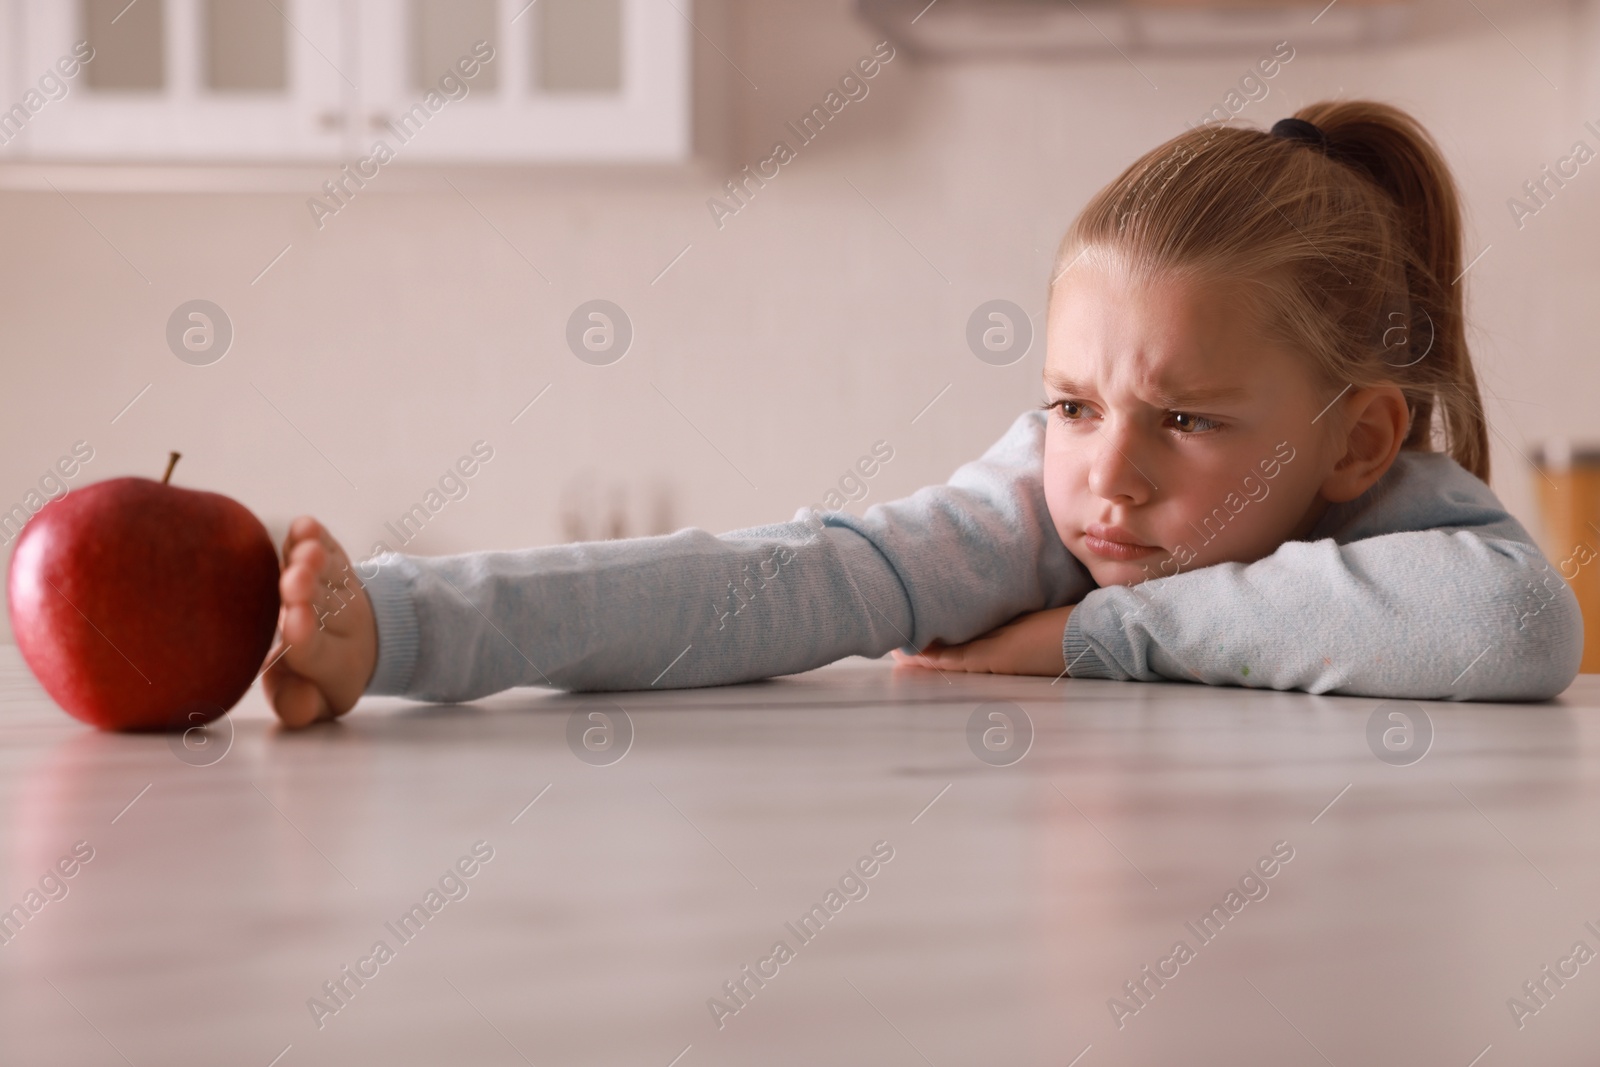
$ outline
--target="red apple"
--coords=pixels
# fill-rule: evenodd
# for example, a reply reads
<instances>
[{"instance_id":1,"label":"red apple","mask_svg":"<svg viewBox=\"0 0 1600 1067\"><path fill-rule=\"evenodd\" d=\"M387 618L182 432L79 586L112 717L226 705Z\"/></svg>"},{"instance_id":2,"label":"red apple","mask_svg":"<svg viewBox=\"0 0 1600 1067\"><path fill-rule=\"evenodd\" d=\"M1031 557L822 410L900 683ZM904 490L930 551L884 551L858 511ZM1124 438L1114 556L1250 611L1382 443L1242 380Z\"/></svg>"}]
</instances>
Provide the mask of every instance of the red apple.
<instances>
[{"instance_id":1,"label":"red apple","mask_svg":"<svg viewBox=\"0 0 1600 1067\"><path fill-rule=\"evenodd\" d=\"M273 640L279 608L277 553L262 523L247 509L227 496L177 487L145 478L125 477L94 483L49 503L25 526L16 544L9 571L8 598L13 633L26 662L51 697L67 712L86 723L108 730L183 730L219 718L249 689Z\"/></svg>"}]
</instances>

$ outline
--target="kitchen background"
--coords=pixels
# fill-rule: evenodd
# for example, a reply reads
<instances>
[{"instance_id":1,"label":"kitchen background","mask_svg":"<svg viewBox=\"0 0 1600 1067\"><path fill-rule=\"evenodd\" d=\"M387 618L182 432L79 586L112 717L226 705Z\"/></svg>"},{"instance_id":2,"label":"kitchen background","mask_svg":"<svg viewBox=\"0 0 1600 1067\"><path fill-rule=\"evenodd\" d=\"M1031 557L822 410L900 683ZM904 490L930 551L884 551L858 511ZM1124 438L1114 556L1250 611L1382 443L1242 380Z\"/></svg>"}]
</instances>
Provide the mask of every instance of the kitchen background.
<instances>
[{"instance_id":1,"label":"kitchen background","mask_svg":"<svg viewBox=\"0 0 1600 1067\"><path fill-rule=\"evenodd\" d=\"M1533 214L1508 206L1581 140L1600 149L1600 20L1595 4L1445 0L1408 5L1295 7L1207 49L1084 39L1070 54L980 47L983 32L1006 37L1005 12L947 0L946 12L871 4L872 21L847 0L651 0L661 30L629 44L685 58L692 92L610 163L571 159L480 163L520 135L472 112L495 86L522 78L509 36L536 19L505 5L485 23L498 55L415 136L440 152L461 140L454 161L403 146L353 193L330 198L322 184L370 153L372 134L349 133L344 153L280 160L236 129L152 161L150 132L127 119L96 129L70 117L84 99L149 75L114 35L156 34L172 48L185 3L168 3L166 24L123 2L77 7L102 44L60 100L47 100L0 158L0 510L14 507L81 441L94 451L71 484L131 474L160 477L170 449L183 453L173 481L238 497L279 533L295 513L317 514L359 555L421 503L462 455L493 453L410 537L404 551L435 554L702 527L715 531L784 520L842 484L853 510L910 493L982 453L1039 394L1045 285L1057 240L1085 199L1140 154L1233 99L1239 122L1266 127L1304 103L1335 96L1377 97L1412 110L1439 139L1466 195L1470 334L1493 425L1494 490L1529 527L1544 532L1530 459L1536 448L1594 439L1600 380L1591 314L1600 285L1600 166L1584 165ZM4 8L7 101L22 101L57 54L27 19L42 5L17 0ZM1031 314L1036 337L1021 359L980 359L967 342L969 317L995 299ZM633 334L621 359L579 358L567 335L575 310L594 299L620 307ZM214 303L233 333L221 359L179 358L168 334L175 311L194 299ZM294 64L319 43L330 68L359 66L359 47L320 41L315 4L284 4ZM770 159L777 139L795 150L735 213L707 206L742 167ZM605 59L533 48L543 78L607 78ZM854 72L859 89L807 144L790 129ZM413 6L461 35L473 4ZM1282 40L1293 53L1270 77L1241 83ZM458 49L422 43L418 70L447 67ZM893 453L868 479L850 473L875 445ZM1117 12L1084 4L1089 19L1115 40ZM1340 43L1367 18L1379 39ZM573 8L545 0L547 28ZM868 80L856 65L891 54ZM1553 561L1572 551L1545 538ZM197 119L184 136L213 137Z\"/></svg>"}]
</instances>

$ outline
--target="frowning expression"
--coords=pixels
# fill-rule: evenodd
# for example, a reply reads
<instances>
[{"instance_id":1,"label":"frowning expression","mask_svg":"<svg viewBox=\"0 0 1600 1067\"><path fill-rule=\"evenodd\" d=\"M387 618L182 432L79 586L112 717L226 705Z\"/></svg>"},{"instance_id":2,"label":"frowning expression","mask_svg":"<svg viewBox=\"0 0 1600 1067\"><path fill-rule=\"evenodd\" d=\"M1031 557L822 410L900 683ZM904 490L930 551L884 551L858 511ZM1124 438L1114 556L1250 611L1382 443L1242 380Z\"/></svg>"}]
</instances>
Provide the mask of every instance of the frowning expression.
<instances>
[{"instance_id":1,"label":"frowning expression","mask_svg":"<svg viewBox=\"0 0 1600 1067\"><path fill-rule=\"evenodd\" d=\"M1053 523L1064 544L1102 586L1131 584L1221 562L1252 562L1310 530L1328 503L1318 492L1337 458L1323 413L1338 393L1316 379L1309 360L1268 337L1251 305L1227 287L1191 280L1137 281L1118 271L1078 266L1058 281L1050 309L1044 385L1048 413L1043 486Z\"/></svg>"}]
</instances>

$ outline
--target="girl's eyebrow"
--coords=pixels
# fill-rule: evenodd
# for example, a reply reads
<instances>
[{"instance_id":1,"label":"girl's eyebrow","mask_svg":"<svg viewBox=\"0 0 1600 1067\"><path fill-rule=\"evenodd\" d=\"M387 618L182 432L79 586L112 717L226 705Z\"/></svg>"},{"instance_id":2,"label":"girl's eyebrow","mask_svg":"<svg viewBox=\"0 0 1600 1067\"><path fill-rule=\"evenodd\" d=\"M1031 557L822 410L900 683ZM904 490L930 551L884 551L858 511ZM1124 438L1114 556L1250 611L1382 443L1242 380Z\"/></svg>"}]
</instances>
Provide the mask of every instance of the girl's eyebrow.
<instances>
[{"instance_id":1,"label":"girl's eyebrow","mask_svg":"<svg viewBox=\"0 0 1600 1067\"><path fill-rule=\"evenodd\" d=\"M1169 408L1183 408L1211 402L1243 399L1248 395L1245 389L1233 386L1210 388L1195 388L1166 391L1158 390L1152 398L1156 404ZM1084 396L1094 394L1094 389L1085 383L1046 370L1044 377L1045 384L1049 388L1069 395Z\"/></svg>"}]
</instances>

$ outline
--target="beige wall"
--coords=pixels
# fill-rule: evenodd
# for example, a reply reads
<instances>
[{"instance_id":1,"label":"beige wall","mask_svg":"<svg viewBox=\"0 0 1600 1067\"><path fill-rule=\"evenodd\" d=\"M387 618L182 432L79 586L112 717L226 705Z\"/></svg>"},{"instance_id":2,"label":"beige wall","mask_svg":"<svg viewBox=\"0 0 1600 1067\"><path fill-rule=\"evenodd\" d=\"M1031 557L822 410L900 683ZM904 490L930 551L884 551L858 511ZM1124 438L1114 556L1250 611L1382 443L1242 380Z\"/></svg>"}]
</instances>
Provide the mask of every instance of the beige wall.
<instances>
[{"instance_id":1,"label":"beige wall","mask_svg":"<svg viewBox=\"0 0 1600 1067\"><path fill-rule=\"evenodd\" d=\"M277 530L298 512L313 512L363 550L479 438L496 450L464 500L447 505L411 548L429 554L564 540L563 499L576 487L625 492L642 533L658 485L673 493L673 522L721 530L785 519L820 496L878 438L896 450L865 503L908 493L980 453L1036 395L1043 344L1007 369L980 364L964 347L964 321L978 303L1002 296L1039 311L1054 245L1077 207L1135 156L1197 119L1270 44L1226 58L1139 58L1155 89L1121 59L1051 63L919 65L902 53L831 126L719 233L704 203L732 166L753 161L877 39L845 4L787 1L720 12L702 4L701 24L759 90L700 44L703 136L721 155L679 172L532 173L510 181L449 173L516 249L434 174L384 176L318 233L304 204L316 181L277 192L141 193L27 190L28 176L0 178L0 311L5 325L0 410L0 507L7 507L80 438L96 450L79 483L123 474L159 475L169 448L185 453L176 481L235 495ZM1519 232L1504 201L1581 135L1583 118L1600 119L1590 6L1489 9L1504 36L1481 20L1446 24L1414 44L1374 54L1300 52L1242 118L1267 125L1302 103L1332 95L1371 95L1412 109L1443 143L1468 197L1472 250L1494 246L1467 278L1476 349L1495 430L1495 488L1525 522L1537 521L1523 450L1551 434L1600 437L1587 314L1596 284L1600 165L1586 170ZM162 331L173 307L197 296L224 306L238 331L232 351L215 366L190 367L168 353ZM580 364L562 341L568 313L593 296L622 304L637 328L632 352L611 368ZM286 243L293 247L258 283L251 280ZM551 390L513 426L509 420L548 383ZM153 387L113 425L111 420L148 382ZM954 386L912 426L911 419L947 384ZM655 284L651 281L688 244L689 252Z\"/></svg>"}]
</instances>

